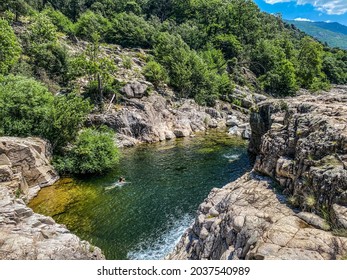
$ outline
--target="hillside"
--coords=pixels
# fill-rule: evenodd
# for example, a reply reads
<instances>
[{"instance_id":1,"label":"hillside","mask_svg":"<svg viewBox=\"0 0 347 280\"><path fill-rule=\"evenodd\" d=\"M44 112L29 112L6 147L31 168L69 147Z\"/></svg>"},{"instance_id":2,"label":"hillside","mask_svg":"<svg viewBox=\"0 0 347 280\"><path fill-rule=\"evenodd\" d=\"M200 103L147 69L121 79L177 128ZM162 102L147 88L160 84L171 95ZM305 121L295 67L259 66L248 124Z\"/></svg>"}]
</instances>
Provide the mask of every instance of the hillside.
<instances>
[{"instance_id":1,"label":"hillside","mask_svg":"<svg viewBox=\"0 0 347 280\"><path fill-rule=\"evenodd\" d=\"M272 14L262 13L253 0L217 0L125 1L84 0L76 1L6 1L0 3L0 107L0 135L22 137L38 136L52 142L55 167L62 173L101 173L115 165L119 156L113 145L114 132L118 133L123 129L123 134L137 139L143 130L157 127L159 123L139 123L133 133L118 124L107 131L103 130L104 120L97 126L86 127L86 120L92 116L112 114L113 105L117 110L126 104L128 97L150 96L157 92L167 97L170 104L192 98L199 106L215 107L222 101L232 106L254 109L244 93L237 88L248 88L251 96L255 93L264 93L276 97L294 95L300 87L313 92L328 88L333 84L347 84L347 51L329 49ZM182 134L175 127L159 128L156 139L168 138L162 135ZM104 156L95 160L99 150L105 151ZM82 150L87 150L91 153L85 156Z\"/></svg>"},{"instance_id":2,"label":"hillside","mask_svg":"<svg viewBox=\"0 0 347 280\"><path fill-rule=\"evenodd\" d=\"M332 47L338 47L343 49L347 49L347 26L342 25L336 22L331 23L323 22L311 22L303 21L287 20L286 22L292 24L301 30L310 35L316 38L322 42L327 44Z\"/></svg>"}]
</instances>

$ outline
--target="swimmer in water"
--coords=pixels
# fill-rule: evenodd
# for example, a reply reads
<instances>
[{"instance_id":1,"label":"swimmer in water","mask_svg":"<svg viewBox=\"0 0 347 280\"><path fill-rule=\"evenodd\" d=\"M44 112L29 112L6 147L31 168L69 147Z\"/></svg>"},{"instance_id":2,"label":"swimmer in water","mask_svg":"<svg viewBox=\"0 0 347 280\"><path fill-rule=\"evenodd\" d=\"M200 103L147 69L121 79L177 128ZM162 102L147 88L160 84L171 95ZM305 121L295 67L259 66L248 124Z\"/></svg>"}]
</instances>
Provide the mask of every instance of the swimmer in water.
<instances>
[{"instance_id":1,"label":"swimmer in water","mask_svg":"<svg viewBox=\"0 0 347 280\"><path fill-rule=\"evenodd\" d=\"M124 183L125 182L125 178L123 176L118 179L118 183Z\"/></svg>"}]
</instances>

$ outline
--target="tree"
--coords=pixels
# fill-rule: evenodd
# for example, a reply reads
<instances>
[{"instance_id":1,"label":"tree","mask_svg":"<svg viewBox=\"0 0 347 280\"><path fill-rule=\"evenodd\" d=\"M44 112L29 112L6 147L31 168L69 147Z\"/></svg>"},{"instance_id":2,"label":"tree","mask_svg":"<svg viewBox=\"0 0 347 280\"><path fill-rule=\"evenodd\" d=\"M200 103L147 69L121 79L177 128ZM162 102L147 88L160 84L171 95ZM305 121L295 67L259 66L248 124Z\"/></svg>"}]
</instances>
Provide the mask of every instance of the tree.
<instances>
[{"instance_id":1,"label":"tree","mask_svg":"<svg viewBox=\"0 0 347 280\"><path fill-rule=\"evenodd\" d=\"M298 89L296 78L294 65L290 61L286 59L282 59L279 63L277 63L274 69L268 72L263 76L260 77L260 80L265 91L276 96L280 95L285 96L290 95L294 95Z\"/></svg>"},{"instance_id":2,"label":"tree","mask_svg":"<svg viewBox=\"0 0 347 280\"><path fill-rule=\"evenodd\" d=\"M116 70L117 69L112 60L108 58L101 53L101 49L98 34L93 34L93 42L89 44L84 52L72 59L70 67L72 72L72 76L76 77L87 76L89 80L90 85L97 84L97 103L102 110L103 99L103 95L105 86L111 84L114 80L113 76Z\"/></svg>"},{"instance_id":3,"label":"tree","mask_svg":"<svg viewBox=\"0 0 347 280\"><path fill-rule=\"evenodd\" d=\"M24 15L26 15L29 11L29 5L23 0L2 0L0 4L0 12L8 11L12 12L15 16L15 20L17 21L19 20L19 16Z\"/></svg>"},{"instance_id":4,"label":"tree","mask_svg":"<svg viewBox=\"0 0 347 280\"><path fill-rule=\"evenodd\" d=\"M226 59L230 59L234 57L238 57L240 55L243 50L243 48L241 44L234 35L230 34L223 34L216 36L213 41L215 48L222 50L224 54Z\"/></svg>"},{"instance_id":5,"label":"tree","mask_svg":"<svg viewBox=\"0 0 347 280\"><path fill-rule=\"evenodd\" d=\"M297 75L301 86L305 88L310 88L313 84L313 82L317 83L317 77L319 80L324 79L324 75L322 71L323 55L324 54L322 45L315 41L309 37L304 37L301 41L301 46L298 57L298 66Z\"/></svg>"},{"instance_id":6,"label":"tree","mask_svg":"<svg viewBox=\"0 0 347 280\"><path fill-rule=\"evenodd\" d=\"M51 142L55 152L59 151L68 143L75 139L77 133L91 109L89 102L75 95L63 95L53 96L44 85L32 79L10 75L5 77L0 78L0 131L3 135L23 137L34 136L45 138Z\"/></svg>"},{"instance_id":7,"label":"tree","mask_svg":"<svg viewBox=\"0 0 347 280\"><path fill-rule=\"evenodd\" d=\"M7 21L0 19L0 74L7 74L13 65L17 62L19 58L21 53L21 49L16 37L12 29L8 23Z\"/></svg>"},{"instance_id":8,"label":"tree","mask_svg":"<svg viewBox=\"0 0 347 280\"><path fill-rule=\"evenodd\" d=\"M95 13L89 10L81 15L78 20L75 27L76 31L76 35L84 39L89 41L93 41L95 39L92 37L96 35L94 34L98 34L102 40L104 40L106 36L106 34L111 27L111 23L105 18L101 15L97 13Z\"/></svg>"},{"instance_id":9,"label":"tree","mask_svg":"<svg viewBox=\"0 0 347 280\"><path fill-rule=\"evenodd\" d=\"M62 84L66 83L66 76L68 64L67 59L67 50L62 46L58 40L57 27L51 22L50 18L43 14L39 14L35 19L35 20L29 27L24 41L25 43L25 53L30 59L30 63L33 67L34 72L36 77L38 77L48 85L50 85L50 81L45 77L47 76L51 79Z\"/></svg>"},{"instance_id":10,"label":"tree","mask_svg":"<svg viewBox=\"0 0 347 280\"><path fill-rule=\"evenodd\" d=\"M87 174L103 173L115 167L119 159L119 153L115 143L115 136L113 132L107 129L97 130L92 128L82 129L71 147L66 150L65 156L55 157L54 165L60 173Z\"/></svg>"},{"instance_id":11,"label":"tree","mask_svg":"<svg viewBox=\"0 0 347 280\"><path fill-rule=\"evenodd\" d=\"M144 76L145 76L147 80L151 82L156 86L158 86L162 84L163 83L167 83L168 81L168 75L164 67L163 67L158 63L154 61L151 61L147 63L147 64L143 69Z\"/></svg>"},{"instance_id":12,"label":"tree","mask_svg":"<svg viewBox=\"0 0 347 280\"><path fill-rule=\"evenodd\" d=\"M152 46L152 37L155 32L154 28L143 18L136 15L132 13L122 13L115 16L112 20L112 26L107 34L108 42L119 44L125 47L137 47L148 48Z\"/></svg>"}]
</instances>

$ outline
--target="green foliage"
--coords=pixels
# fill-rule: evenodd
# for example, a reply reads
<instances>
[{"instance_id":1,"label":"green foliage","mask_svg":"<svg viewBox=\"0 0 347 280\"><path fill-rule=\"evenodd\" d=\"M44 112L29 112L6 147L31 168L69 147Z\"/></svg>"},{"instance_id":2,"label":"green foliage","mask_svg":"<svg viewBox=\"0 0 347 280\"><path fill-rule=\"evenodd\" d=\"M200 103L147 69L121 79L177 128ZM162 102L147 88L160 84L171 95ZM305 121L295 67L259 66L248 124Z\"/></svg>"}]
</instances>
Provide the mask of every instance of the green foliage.
<instances>
[{"instance_id":1,"label":"green foliage","mask_svg":"<svg viewBox=\"0 0 347 280\"><path fill-rule=\"evenodd\" d=\"M94 41L94 36L98 35L99 36L104 40L107 32L111 28L111 24L108 19L97 13L95 13L91 11L87 11L80 16L76 24L75 29L76 35L86 40L93 41Z\"/></svg>"},{"instance_id":2,"label":"green foliage","mask_svg":"<svg viewBox=\"0 0 347 280\"><path fill-rule=\"evenodd\" d=\"M189 98L194 98L201 104L205 104L212 105L222 92L221 90L227 90L228 87L231 88L231 83L222 67L223 59L218 51L204 52L202 56L206 56L206 61L195 51L190 49L189 47L180 37L171 35L168 33L160 33L155 39L155 44L154 53L157 61L164 66L168 73L170 85L179 92L181 97Z\"/></svg>"},{"instance_id":3,"label":"green foliage","mask_svg":"<svg viewBox=\"0 0 347 280\"><path fill-rule=\"evenodd\" d=\"M18 21L19 20L19 16L26 15L28 14L30 10L30 6L23 0L2 0L0 4L0 12L4 12L8 11L15 15L14 20Z\"/></svg>"},{"instance_id":4,"label":"green foliage","mask_svg":"<svg viewBox=\"0 0 347 280\"><path fill-rule=\"evenodd\" d=\"M55 96L49 113L50 119L50 127L45 137L49 139L54 149L58 151L65 147L69 143L73 141L76 137L81 126L86 119L87 115L91 112L92 108L88 101L84 100L79 96L75 94L70 94L68 95L61 95Z\"/></svg>"},{"instance_id":5,"label":"green foliage","mask_svg":"<svg viewBox=\"0 0 347 280\"><path fill-rule=\"evenodd\" d=\"M112 26L107 35L107 40L112 43L116 43L121 45L125 47L138 47L149 48L152 44L152 36L155 32L154 27L149 24L145 19L136 15L132 13L128 14L126 13L122 13L115 16L112 20Z\"/></svg>"},{"instance_id":6,"label":"green foliage","mask_svg":"<svg viewBox=\"0 0 347 280\"><path fill-rule=\"evenodd\" d=\"M147 63L143 70L143 73L147 80L151 82L156 86L158 86L164 83L167 83L168 81L168 75L164 67L163 67L158 63L154 61L151 61Z\"/></svg>"},{"instance_id":7,"label":"green foliage","mask_svg":"<svg viewBox=\"0 0 347 280\"><path fill-rule=\"evenodd\" d=\"M242 53L243 49L241 44L235 36L231 34L223 34L219 35L213 40L214 46L218 49L222 50L224 54L226 59L230 59L234 57L237 57Z\"/></svg>"},{"instance_id":8,"label":"green foliage","mask_svg":"<svg viewBox=\"0 0 347 280\"><path fill-rule=\"evenodd\" d=\"M57 27L58 31L63 32L70 35L71 34L73 34L74 30L74 26L71 20L58 10L54 10L54 9L50 7L43 10L42 14L48 17L55 26Z\"/></svg>"},{"instance_id":9,"label":"green foliage","mask_svg":"<svg viewBox=\"0 0 347 280\"><path fill-rule=\"evenodd\" d=\"M119 158L118 150L115 144L114 133L109 130L104 129L100 131L92 128L86 128L88 129L83 129L77 137L72 146L66 152L65 156L55 158L54 165L60 173L85 174L103 173L115 167L118 162Z\"/></svg>"},{"instance_id":10,"label":"green foliage","mask_svg":"<svg viewBox=\"0 0 347 280\"><path fill-rule=\"evenodd\" d=\"M21 51L21 49L16 37L12 29L8 23L7 21L0 19L0 74L7 74L13 65L18 61Z\"/></svg>"},{"instance_id":11,"label":"green foliage","mask_svg":"<svg viewBox=\"0 0 347 280\"><path fill-rule=\"evenodd\" d=\"M75 138L76 132L85 119L91 108L88 102L81 99L80 97L72 95L66 96L54 96L40 83L32 79L12 75L0 78L0 119L2 120L0 124L0 130L3 135L24 137L31 136L38 136L50 140L55 150L58 150Z\"/></svg>"},{"instance_id":12,"label":"green foliage","mask_svg":"<svg viewBox=\"0 0 347 280\"><path fill-rule=\"evenodd\" d=\"M263 76L260 77L261 82L263 87L266 92L276 95L284 96L289 95L294 95L298 89L296 78L294 65L287 59L284 59L277 63L274 69L268 72Z\"/></svg>"},{"instance_id":13,"label":"green foliage","mask_svg":"<svg viewBox=\"0 0 347 280\"><path fill-rule=\"evenodd\" d=\"M310 89L314 89L319 88L319 84L324 80L324 73L322 72L323 56L323 46L309 37L306 37L301 40L301 46L298 57L298 67L297 74L299 82L302 87Z\"/></svg>"},{"instance_id":14,"label":"green foliage","mask_svg":"<svg viewBox=\"0 0 347 280\"><path fill-rule=\"evenodd\" d=\"M26 137L34 135L44 137L48 131L50 124L50 112L54 97L43 85L31 79L23 78L10 75L5 77L0 78L0 125L3 135Z\"/></svg>"},{"instance_id":15,"label":"green foliage","mask_svg":"<svg viewBox=\"0 0 347 280\"><path fill-rule=\"evenodd\" d=\"M96 97L92 99L101 107L102 107L103 96L104 92L104 88L110 86L114 81L114 74L117 69L112 60L107 57L101 53L101 49L98 41L97 40L87 46L86 50L82 53L73 58L70 62L70 67L71 73L69 74L74 77L78 77L87 76L91 84L90 88L88 94ZM90 89L94 89L96 90L93 94ZM97 87L93 86L97 84Z\"/></svg>"},{"instance_id":16,"label":"green foliage","mask_svg":"<svg viewBox=\"0 0 347 280\"><path fill-rule=\"evenodd\" d=\"M51 21L49 17L40 13L29 27L24 39L25 43L24 47L25 53L29 58L29 62L32 66L33 71L36 77L40 79L49 85L49 81L46 81L46 76L62 84L66 83L66 76L68 65L67 50L58 42L57 28Z\"/></svg>"}]
</instances>

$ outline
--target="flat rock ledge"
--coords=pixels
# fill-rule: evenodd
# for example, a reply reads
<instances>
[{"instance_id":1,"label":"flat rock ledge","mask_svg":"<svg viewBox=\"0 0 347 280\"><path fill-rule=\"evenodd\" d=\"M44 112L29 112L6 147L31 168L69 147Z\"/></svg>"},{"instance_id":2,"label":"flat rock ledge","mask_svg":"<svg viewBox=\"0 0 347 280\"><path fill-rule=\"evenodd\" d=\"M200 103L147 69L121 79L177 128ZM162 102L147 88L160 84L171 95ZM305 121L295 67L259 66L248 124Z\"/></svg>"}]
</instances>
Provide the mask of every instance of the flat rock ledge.
<instances>
[{"instance_id":1,"label":"flat rock ledge","mask_svg":"<svg viewBox=\"0 0 347 280\"><path fill-rule=\"evenodd\" d=\"M37 138L28 138L24 139L11 137L0 137L0 259L5 260L66 260L103 259L105 258L100 249L92 245L85 241L81 241L76 235L70 233L65 226L56 223L52 218L37 214L27 207L24 201L28 201L43 187L54 183L59 177L49 162L51 157L50 148L47 142Z\"/></svg>"},{"instance_id":2,"label":"flat rock ledge","mask_svg":"<svg viewBox=\"0 0 347 280\"><path fill-rule=\"evenodd\" d=\"M308 219L306 215L300 216L287 206L285 197L277 194L270 179L252 172L245 175L236 181L227 185L221 189L213 189L206 200L200 206L195 221L191 227L187 230L174 250L167 258L173 260L181 259L200 260L234 260L243 259L272 260L287 259L314 260L337 259L343 258L347 253L347 238L335 236L330 232L321 229L321 225L314 218L314 214ZM314 223L310 224L311 219Z\"/></svg>"}]
</instances>

